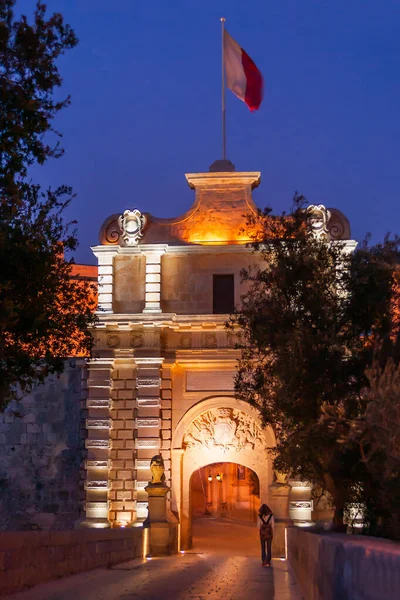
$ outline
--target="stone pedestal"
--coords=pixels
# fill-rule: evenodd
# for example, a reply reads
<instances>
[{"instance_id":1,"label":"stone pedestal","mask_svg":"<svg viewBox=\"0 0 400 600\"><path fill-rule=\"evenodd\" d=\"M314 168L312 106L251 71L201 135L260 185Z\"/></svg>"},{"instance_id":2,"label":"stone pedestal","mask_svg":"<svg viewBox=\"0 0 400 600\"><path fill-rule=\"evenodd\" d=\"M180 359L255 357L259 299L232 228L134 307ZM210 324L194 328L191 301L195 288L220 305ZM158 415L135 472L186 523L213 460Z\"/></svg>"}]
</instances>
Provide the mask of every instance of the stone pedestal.
<instances>
[{"instance_id":1,"label":"stone pedestal","mask_svg":"<svg viewBox=\"0 0 400 600\"><path fill-rule=\"evenodd\" d=\"M177 523L175 523L172 515L167 514L166 500L166 496L170 489L165 483L149 484L145 489L148 495L148 516L144 524L145 527L149 527L149 548L151 556L158 556L170 554L176 552L177 544Z\"/></svg>"},{"instance_id":2,"label":"stone pedestal","mask_svg":"<svg viewBox=\"0 0 400 600\"><path fill-rule=\"evenodd\" d=\"M274 521L275 525L274 530L274 538L272 548L272 553L274 557L286 557L286 552L285 529L289 526L293 525L292 521L289 517L289 497L291 486L286 483L280 483L274 482L269 488L270 505L274 515Z\"/></svg>"}]
</instances>

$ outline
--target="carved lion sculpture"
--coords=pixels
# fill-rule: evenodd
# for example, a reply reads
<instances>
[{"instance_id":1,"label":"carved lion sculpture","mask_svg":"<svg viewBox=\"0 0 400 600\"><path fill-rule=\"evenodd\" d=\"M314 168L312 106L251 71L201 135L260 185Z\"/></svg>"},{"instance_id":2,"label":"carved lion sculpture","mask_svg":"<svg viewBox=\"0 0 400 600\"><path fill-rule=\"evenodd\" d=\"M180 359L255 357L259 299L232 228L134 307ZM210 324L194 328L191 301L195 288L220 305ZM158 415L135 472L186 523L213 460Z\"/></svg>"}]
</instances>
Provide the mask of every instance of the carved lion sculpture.
<instances>
[{"instance_id":1,"label":"carved lion sculpture","mask_svg":"<svg viewBox=\"0 0 400 600\"><path fill-rule=\"evenodd\" d=\"M288 479L289 475L290 474L286 473L275 470L274 473L275 473L276 481L279 484L287 484Z\"/></svg>"},{"instance_id":2,"label":"carved lion sculpture","mask_svg":"<svg viewBox=\"0 0 400 600\"><path fill-rule=\"evenodd\" d=\"M150 467L152 478L151 484L160 484L164 483L165 479L164 467L164 463L163 459L161 455L155 455L151 460Z\"/></svg>"}]
</instances>

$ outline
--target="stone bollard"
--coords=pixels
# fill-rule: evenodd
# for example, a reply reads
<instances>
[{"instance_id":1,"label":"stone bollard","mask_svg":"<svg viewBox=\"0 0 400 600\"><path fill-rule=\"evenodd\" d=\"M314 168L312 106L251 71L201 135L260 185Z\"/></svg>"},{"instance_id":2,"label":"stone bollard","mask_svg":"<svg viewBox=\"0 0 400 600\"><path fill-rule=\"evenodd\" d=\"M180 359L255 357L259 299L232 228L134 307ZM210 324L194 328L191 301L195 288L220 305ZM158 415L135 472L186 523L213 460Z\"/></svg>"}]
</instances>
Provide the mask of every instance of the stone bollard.
<instances>
[{"instance_id":1,"label":"stone bollard","mask_svg":"<svg viewBox=\"0 0 400 600\"><path fill-rule=\"evenodd\" d=\"M275 481L274 483L269 486L270 498L270 502L271 508L274 514L274 538L272 548L273 557L286 557L286 546L285 531L287 527L293 525L292 521L289 517L289 496L291 488L289 484Z\"/></svg>"}]
</instances>

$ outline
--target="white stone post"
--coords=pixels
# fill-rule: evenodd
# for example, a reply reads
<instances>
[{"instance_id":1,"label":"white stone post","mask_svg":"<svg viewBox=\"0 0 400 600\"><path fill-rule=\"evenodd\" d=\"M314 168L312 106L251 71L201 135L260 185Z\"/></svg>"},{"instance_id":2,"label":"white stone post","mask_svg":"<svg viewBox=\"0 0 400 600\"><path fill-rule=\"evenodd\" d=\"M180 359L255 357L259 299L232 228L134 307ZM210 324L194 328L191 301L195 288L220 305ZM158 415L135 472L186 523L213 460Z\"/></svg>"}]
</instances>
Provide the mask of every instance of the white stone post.
<instances>
[{"instance_id":1,"label":"white stone post","mask_svg":"<svg viewBox=\"0 0 400 600\"><path fill-rule=\"evenodd\" d=\"M113 290L114 268L114 256L119 253L119 246L98 246L91 248L98 261L98 310L102 312L111 313L113 312Z\"/></svg>"},{"instance_id":2,"label":"white stone post","mask_svg":"<svg viewBox=\"0 0 400 600\"><path fill-rule=\"evenodd\" d=\"M141 249L146 258L145 300L145 306L143 312L146 313L158 313L162 312L161 307L161 256L165 253L167 246L158 245L156 246L142 246Z\"/></svg>"}]
</instances>

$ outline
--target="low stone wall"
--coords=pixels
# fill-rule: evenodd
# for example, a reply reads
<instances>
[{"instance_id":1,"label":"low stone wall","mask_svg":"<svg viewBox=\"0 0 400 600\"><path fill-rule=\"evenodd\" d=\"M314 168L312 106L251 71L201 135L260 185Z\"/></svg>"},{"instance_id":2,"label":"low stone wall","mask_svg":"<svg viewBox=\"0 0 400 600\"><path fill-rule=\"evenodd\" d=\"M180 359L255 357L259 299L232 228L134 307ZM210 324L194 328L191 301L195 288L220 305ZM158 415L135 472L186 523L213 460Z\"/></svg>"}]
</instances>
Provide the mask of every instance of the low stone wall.
<instances>
[{"instance_id":1,"label":"low stone wall","mask_svg":"<svg viewBox=\"0 0 400 600\"><path fill-rule=\"evenodd\" d=\"M400 544L383 539L335 534L319 534L305 531L299 528L291 527L287 529L288 559L292 570L302 590L305 600L393 600L398 597L400 588Z\"/></svg>"},{"instance_id":2,"label":"low stone wall","mask_svg":"<svg viewBox=\"0 0 400 600\"><path fill-rule=\"evenodd\" d=\"M139 527L125 530L87 530L56 532L51 531L13 532L0 533L0 594L11 593L53 579L100 567L105 567L143 556L143 541L144 529Z\"/></svg>"}]
</instances>

